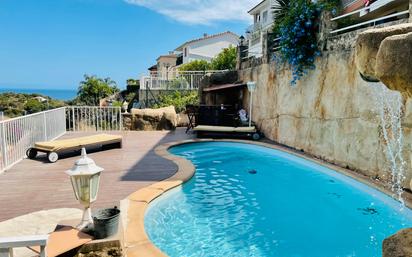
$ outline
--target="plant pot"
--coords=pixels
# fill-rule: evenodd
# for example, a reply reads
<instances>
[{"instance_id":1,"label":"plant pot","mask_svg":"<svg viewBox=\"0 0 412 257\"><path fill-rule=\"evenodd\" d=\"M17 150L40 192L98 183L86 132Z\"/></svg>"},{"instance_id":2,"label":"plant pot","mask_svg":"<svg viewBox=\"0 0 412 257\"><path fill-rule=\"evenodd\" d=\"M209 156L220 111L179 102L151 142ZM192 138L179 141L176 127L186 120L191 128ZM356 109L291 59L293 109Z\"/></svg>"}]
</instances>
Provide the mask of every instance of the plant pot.
<instances>
[{"instance_id":1,"label":"plant pot","mask_svg":"<svg viewBox=\"0 0 412 257\"><path fill-rule=\"evenodd\" d=\"M110 208L98 210L93 216L94 228L94 235L95 239L103 239L111 236L117 233L118 229L119 220L120 214L120 210L115 207L114 208Z\"/></svg>"}]
</instances>

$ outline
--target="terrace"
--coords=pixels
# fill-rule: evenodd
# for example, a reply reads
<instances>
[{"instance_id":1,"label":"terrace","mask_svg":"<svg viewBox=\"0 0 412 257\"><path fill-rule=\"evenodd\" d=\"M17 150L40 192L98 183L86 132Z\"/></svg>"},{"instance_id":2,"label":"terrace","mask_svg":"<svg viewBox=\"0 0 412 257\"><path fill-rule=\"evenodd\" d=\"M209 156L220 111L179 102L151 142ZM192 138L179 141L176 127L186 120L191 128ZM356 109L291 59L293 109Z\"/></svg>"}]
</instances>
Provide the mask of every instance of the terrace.
<instances>
[{"instance_id":1,"label":"terrace","mask_svg":"<svg viewBox=\"0 0 412 257\"><path fill-rule=\"evenodd\" d=\"M25 159L25 150L36 142L90 135L102 132L123 136L123 148L104 151L89 151L90 157L105 170L102 174L98 199L93 208L109 207L121 204L124 249L127 256L184 256L188 255L231 256L324 256L407 256L411 243L405 241L412 233L411 169L410 140L412 81L409 72L401 73L403 82L382 75L397 75L398 71L410 66L410 56L403 53L403 45L411 46L412 34L382 37L378 53L371 51L366 56L358 49L361 41L372 43L378 35L388 33L384 29L367 31L368 26L383 27L406 22L411 10L402 3L396 13L387 13L389 5L377 4L322 19L323 30L311 36L320 35L323 55L313 59L315 72L308 72L294 87L290 86L290 65L272 65L277 61L272 54L280 54L278 42L282 40L259 34L264 43L261 56L250 57L253 49L242 40L239 50L237 76L230 84L212 84L205 88L202 78L216 72L155 72L141 80L147 103L150 90L197 90L211 94L200 99L213 102L208 118L237 116L224 104L249 106L249 127L251 118L271 142L256 142L233 140L181 141L193 138L182 129L171 132L161 131L125 131L126 117L133 123L133 113L124 116L119 108L67 107L0 122L0 179L0 201L5 207L0 214L0 221L41 210L81 207L74 199L68 176L63 172L71 167L78 156L69 153L56 163L48 163L45 154L34 160ZM381 73L365 69L363 63L372 60L393 64ZM337 28L332 23L355 15L354 25L341 23ZM391 27L398 33L412 30L409 24ZM194 109L195 124L202 125L199 112ZM88 201L92 198L91 189L86 186ZM256 25L250 31L260 32L262 26ZM25 224L18 224L13 230L18 230ZM390 51L394 56L379 55ZM222 83L223 74L216 74ZM218 120L215 125L227 125Z\"/></svg>"},{"instance_id":2,"label":"terrace","mask_svg":"<svg viewBox=\"0 0 412 257\"><path fill-rule=\"evenodd\" d=\"M177 168L171 161L162 158L154 153L154 148L158 145L169 142L182 140L190 138L181 128L173 132L161 131L144 132L134 131L114 131L109 133L119 134L123 135L123 148L104 151L98 151L89 153L96 163L105 169L101 179L101 185L98 199L93 206L98 207L119 206L119 201L126 198L130 194L141 188L158 181L163 180L171 176L176 172ZM0 176L0 201L4 207L0 213L0 222L18 216L41 210L60 208L80 208L79 204L74 198L69 178L63 171L70 169L79 156L70 154L56 163L48 163L44 155L35 160L25 159L10 168ZM70 138L98 133L96 132L68 132L61 138Z\"/></svg>"}]
</instances>

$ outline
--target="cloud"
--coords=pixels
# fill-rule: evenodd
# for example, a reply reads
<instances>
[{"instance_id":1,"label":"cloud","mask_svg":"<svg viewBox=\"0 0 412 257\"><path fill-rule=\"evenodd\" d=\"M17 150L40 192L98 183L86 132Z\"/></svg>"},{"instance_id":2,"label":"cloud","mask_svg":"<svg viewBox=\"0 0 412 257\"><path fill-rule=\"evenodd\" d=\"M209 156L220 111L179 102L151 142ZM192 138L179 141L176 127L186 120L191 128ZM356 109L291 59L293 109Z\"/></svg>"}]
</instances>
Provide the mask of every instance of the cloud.
<instances>
[{"instance_id":1,"label":"cloud","mask_svg":"<svg viewBox=\"0 0 412 257\"><path fill-rule=\"evenodd\" d=\"M221 21L238 21L247 23L251 23L251 18L247 11L261 1L259 0L123 0L130 4L141 6L152 10L179 22L187 24L194 24L209 25Z\"/></svg>"}]
</instances>

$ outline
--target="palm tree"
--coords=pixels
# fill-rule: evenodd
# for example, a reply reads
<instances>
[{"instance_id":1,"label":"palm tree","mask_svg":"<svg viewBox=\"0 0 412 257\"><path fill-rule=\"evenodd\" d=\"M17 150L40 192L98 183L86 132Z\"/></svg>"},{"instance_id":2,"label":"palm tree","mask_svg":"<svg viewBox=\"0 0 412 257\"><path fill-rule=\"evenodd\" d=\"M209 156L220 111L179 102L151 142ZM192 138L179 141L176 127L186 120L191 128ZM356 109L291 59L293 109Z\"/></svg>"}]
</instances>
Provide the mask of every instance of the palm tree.
<instances>
[{"instance_id":1,"label":"palm tree","mask_svg":"<svg viewBox=\"0 0 412 257\"><path fill-rule=\"evenodd\" d=\"M77 95L78 95L78 98L83 104L96 106L99 105L100 99L104 98L119 92L116 82L109 78L105 78L103 79L96 76L90 76L86 74L84 76L84 80L80 82L80 84Z\"/></svg>"},{"instance_id":2,"label":"palm tree","mask_svg":"<svg viewBox=\"0 0 412 257\"><path fill-rule=\"evenodd\" d=\"M273 4L271 8L272 10L274 20L282 20L282 18L284 18L288 12L290 7L290 0L276 0L274 4Z\"/></svg>"}]
</instances>

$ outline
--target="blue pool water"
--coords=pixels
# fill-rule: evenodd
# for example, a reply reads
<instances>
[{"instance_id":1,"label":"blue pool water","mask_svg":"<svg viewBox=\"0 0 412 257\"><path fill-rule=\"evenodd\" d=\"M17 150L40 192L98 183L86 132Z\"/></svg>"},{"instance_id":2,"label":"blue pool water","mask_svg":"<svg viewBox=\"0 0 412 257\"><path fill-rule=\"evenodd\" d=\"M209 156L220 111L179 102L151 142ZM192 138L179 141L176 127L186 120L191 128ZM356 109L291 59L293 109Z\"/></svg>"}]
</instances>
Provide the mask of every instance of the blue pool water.
<instances>
[{"instance_id":1,"label":"blue pool water","mask_svg":"<svg viewBox=\"0 0 412 257\"><path fill-rule=\"evenodd\" d=\"M151 240L164 252L172 257L189 256L265 256L294 257L381 256L381 246L383 239L403 228L412 226L412 211L406 208L402 210L396 201L376 190L327 168L283 152L263 147L238 143L220 142L206 142L182 145L172 148L169 152L190 159L196 167L196 175L184 185L169 192L151 204L145 218L145 228Z\"/></svg>"}]
</instances>

